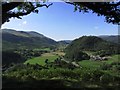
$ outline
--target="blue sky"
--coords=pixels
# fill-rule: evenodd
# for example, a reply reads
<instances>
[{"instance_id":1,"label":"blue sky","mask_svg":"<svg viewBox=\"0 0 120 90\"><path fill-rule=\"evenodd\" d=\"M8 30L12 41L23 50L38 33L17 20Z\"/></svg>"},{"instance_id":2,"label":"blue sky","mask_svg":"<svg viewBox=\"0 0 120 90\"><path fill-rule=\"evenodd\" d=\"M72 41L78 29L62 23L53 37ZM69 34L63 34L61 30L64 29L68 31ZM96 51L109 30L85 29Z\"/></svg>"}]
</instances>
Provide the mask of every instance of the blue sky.
<instances>
[{"instance_id":1,"label":"blue sky","mask_svg":"<svg viewBox=\"0 0 120 90\"><path fill-rule=\"evenodd\" d=\"M2 29L5 28L13 29L21 31L35 31L40 33L46 36L58 41L59 40L72 40L76 38L80 37L84 35L117 35L118 33L118 26L116 25L106 23L104 17L99 17L95 14L91 13L87 13L83 14L82 12L77 12L79 11L74 12L74 6L61 2L54 2L53 5L48 8L42 7L43 8L39 8L39 12L38 14L32 13L26 16L22 17L22 19L13 19L13 18L8 22L2 25Z\"/></svg>"}]
</instances>

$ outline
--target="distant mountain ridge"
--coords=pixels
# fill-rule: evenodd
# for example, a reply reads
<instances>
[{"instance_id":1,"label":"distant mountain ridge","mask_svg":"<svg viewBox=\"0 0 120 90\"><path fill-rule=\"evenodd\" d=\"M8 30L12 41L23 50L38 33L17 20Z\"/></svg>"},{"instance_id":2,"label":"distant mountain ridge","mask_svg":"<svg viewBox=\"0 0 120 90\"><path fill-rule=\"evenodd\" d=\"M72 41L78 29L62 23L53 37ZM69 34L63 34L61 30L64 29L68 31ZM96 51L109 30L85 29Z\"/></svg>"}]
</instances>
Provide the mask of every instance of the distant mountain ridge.
<instances>
[{"instance_id":1,"label":"distant mountain ridge","mask_svg":"<svg viewBox=\"0 0 120 90\"><path fill-rule=\"evenodd\" d=\"M73 41L71 40L60 40L62 41L58 41L58 43L65 44L69 44Z\"/></svg>"},{"instance_id":2,"label":"distant mountain ridge","mask_svg":"<svg viewBox=\"0 0 120 90\"><path fill-rule=\"evenodd\" d=\"M54 48L57 43L56 41L45 36L36 32L32 31L28 32L24 31L18 31L11 29L2 29L2 38L3 50L5 49L9 49L24 48L32 48L30 49L34 48L49 47Z\"/></svg>"},{"instance_id":3,"label":"distant mountain ridge","mask_svg":"<svg viewBox=\"0 0 120 90\"><path fill-rule=\"evenodd\" d=\"M66 40L56 41L41 34L37 32L33 31L18 31L11 29L2 29L2 32L1 31L0 33L2 33L2 39L3 50L5 49L9 49L24 48L38 48L49 47L53 48L57 46L62 45L64 46L65 44L65 46L70 44L70 46L72 42L72 45L74 41L75 42L79 39L71 40ZM98 47L103 40L104 40L104 43L106 43L105 41L109 41L110 44L110 42L117 43L118 45L119 41L119 37L120 35L116 36L118 35L110 35L112 36L107 35L103 35L101 36L97 36L98 38L96 38L94 35L92 38L94 37L96 39L94 40L98 39L100 39L96 41L100 41L102 41L99 43L98 44L98 45L97 44L93 44L93 43L97 43L95 41L91 43L92 45L96 47ZM91 46L93 46L91 45L89 45L91 40L92 41L93 41L92 39L90 40L90 36L87 37L88 36L86 36L84 36L79 38L84 38L79 42L83 42L83 44L80 44L81 46L82 48L85 44L85 48L87 48ZM77 43L78 45L79 45L79 43ZM89 39L87 38L89 37ZM86 37L86 40L85 38Z\"/></svg>"}]
</instances>

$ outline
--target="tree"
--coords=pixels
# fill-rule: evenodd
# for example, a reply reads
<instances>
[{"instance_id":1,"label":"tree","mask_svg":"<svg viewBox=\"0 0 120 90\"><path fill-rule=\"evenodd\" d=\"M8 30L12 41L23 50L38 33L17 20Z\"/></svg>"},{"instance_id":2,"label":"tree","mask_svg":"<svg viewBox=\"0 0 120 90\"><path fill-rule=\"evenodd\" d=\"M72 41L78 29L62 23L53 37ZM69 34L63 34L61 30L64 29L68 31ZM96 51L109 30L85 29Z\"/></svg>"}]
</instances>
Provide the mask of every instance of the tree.
<instances>
[{"instance_id":1,"label":"tree","mask_svg":"<svg viewBox=\"0 0 120 90\"><path fill-rule=\"evenodd\" d=\"M81 12L82 10L85 14L86 13L90 12L91 9L93 13L97 13L98 16L104 16L107 23L120 24L120 2L64 2L70 4L71 4L75 6L75 11L78 10ZM44 7L44 6L48 8L48 7L52 5L53 3L48 4L48 5L45 3L44 2L45 1L47 0L43 0L43 2L8 2L2 2L2 24L4 24L4 23L9 21L9 19L13 17L15 18L22 19L21 16L24 16L30 14L32 12L37 13L40 11L36 8L40 7ZM16 10L12 10L14 9L16 8ZM35 0L38 1L40 0Z\"/></svg>"},{"instance_id":2,"label":"tree","mask_svg":"<svg viewBox=\"0 0 120 90\"><path fill-rule=\"evenodd\" d=\"M45 63L48 64L48 59L47 60L46 58Z\"/></svg>"},{"instance_id":3,"label":"tree","mask_svg":"<svg viewBox=\"0 0 120 90\"><path fill-rule=\"evenodd\" d=\"M69 50L71 51L67 50L66 49L65 59L72 61L78 61L85 60L89 60L90 58L86 53L82 52L82 51L75 48L76 49Z\"/></svg>"},{"instance_id":4,"label":"tree","mask_svg":"<svg viewBox=\"0 0 120 90\"><path fill-rule=\"evenodd\" d=\"M5 2L2 2L2 24L6 23L4 22L9 22L9 19L13 17L14 18L22 19L21 16L24 16L30 14L31 12L36 13L38 13L38 9L36 8L40 7L44 7L45 6L47 8L53 4L51 3L48 5L43 3L37 2L7 2L9 3Z\"/></svg>"},{"instance_id":5,"label":"tree","mask_svg":"<svg viewBox=\"0 0 120 90\"><path fill-rule=\"evenodd\" d=\"M118 2L67 2L65 3L71 4L75 6L75 11L78 10L80 11L78 12L80 12L84 11L82 12L86 13L90 12L91 9L93 13L95 13L99 16L104 16L107 23L111 23L120 25L120 1Z\"/></svg>"},{"instance_id":6,"label":"tree","mask_svg":"<svg viewBox=\"0 0 120 90\"><path fill-rule=\"evenodd\" d=\"M2 61L3 59L2 64L4 66L8 66L12 63L21 63L25 62L26 59L22 56L20 54L16 53L13 51L2 51Z\"/></svg>"}]
</instances>

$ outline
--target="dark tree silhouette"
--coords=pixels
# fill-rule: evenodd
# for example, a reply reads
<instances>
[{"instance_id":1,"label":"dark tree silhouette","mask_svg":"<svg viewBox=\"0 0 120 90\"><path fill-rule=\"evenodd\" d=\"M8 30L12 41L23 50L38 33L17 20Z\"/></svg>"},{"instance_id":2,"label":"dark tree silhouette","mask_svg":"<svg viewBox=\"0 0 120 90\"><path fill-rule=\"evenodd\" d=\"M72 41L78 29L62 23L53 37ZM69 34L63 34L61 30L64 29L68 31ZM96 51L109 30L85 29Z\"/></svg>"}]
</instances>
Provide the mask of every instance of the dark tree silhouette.
<instances>
[{"instance_id":1,"label":"dark tree silhouette","mask_svg":"<svg viewBox=\"0 0 120 90\"><path fill-rule=\"evenodd\" d=\"M23 19L19 16L24 16L30 14L31 12L36 13L38 13L38 9L36 8L41 7L46 7L47 8L52 5L52 3L48 4L48 5L43 3L31 2L12 2L6 3L8 2L2 2L2 24L6 23L4 22L9 22L9 19L13 17L15 18L15 17L19 19ZM12 10L15 9L16 8L16 10Z\"/></svg>"},{"instance_id":2,"label":"dark tree silhouette","mask_svg":"<svg viewBox=\"0 0 120 90\"><path fill-rule=\"evenodd\" d=\"M82 12L87 13L91 11L92 9L92 12L97 14L99 16L104 16L107 23L119 24L118 25L120 24L120 1L118 2L65 2L71 4L75 6L75 11L78 10L80 11L78 12L80 12L84 11Z\"/></svg>"},{"instance_id":3,"label":"dark tree silhouette","mask_svg":"<svg viewBox=\"0 0 120 90\"><path fill-rule=\"evenodd\" d=\"M47 60L46 58L45 63L48 64L48 59Z\"/></svg>"},{"instance_id":4,"label":"dark tree silhouette","mask_svg":"<svg viewBox=\"0 0 120 90\"><path fill-rule=\"evenodd\" d=\"M75 6L75 11L78 10L81 12L82 10L84 13L89 12L92 10L93 13L97 13L98 16L104 16L107 23L111 23L119 25L120 23L120 2L64 2L70 4L71 4ZM13 17L15 18L15 17L19 19L22 19L21 16L27 15L31 13L31 12L38 13L39 10L36 8L41 7L47 7L47 8L53 4L51 3L47 5L48 4L41 2L43 3L39 2L2 2L2 24L9 21L9 19ZM13 10L14 9L16 10Z\"/></svg>"}]
</instances>

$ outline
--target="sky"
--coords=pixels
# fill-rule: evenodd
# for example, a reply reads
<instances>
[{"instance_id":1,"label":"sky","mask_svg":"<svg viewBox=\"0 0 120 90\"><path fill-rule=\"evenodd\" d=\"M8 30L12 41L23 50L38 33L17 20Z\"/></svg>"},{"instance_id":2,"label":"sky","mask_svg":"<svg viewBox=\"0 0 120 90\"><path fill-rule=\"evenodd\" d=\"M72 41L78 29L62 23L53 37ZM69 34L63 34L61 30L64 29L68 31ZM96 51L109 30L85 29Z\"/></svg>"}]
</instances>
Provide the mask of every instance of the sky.
<instances>
[{"instance_id":1,"label":"sky","mask_svg":"<svg viewBox=\"0 0 120 90\"><path fill-rule=\"evenodd\" d=\"M79 11L74 12L74 6L61 2L54 2L53 5L48 8L45 7L39 8L39 12L38 14L34 13L32 13L26 16L23 16L22 19L13 18L9 20L11 21L9 22L5 22L7 23L3 24L1 28L3 29L6 28L10 29L14 29L18 31L35 31L44 35L57 41L62 40L72 40L79 37L87 35L87 36L92 35L98 36L99 35L117 35L118 33L118 25L109 24L105 22L105 18L101 16L97 16L97 15L92 13L88 13L78 12Z\"/></svg>"}]
</instances>

